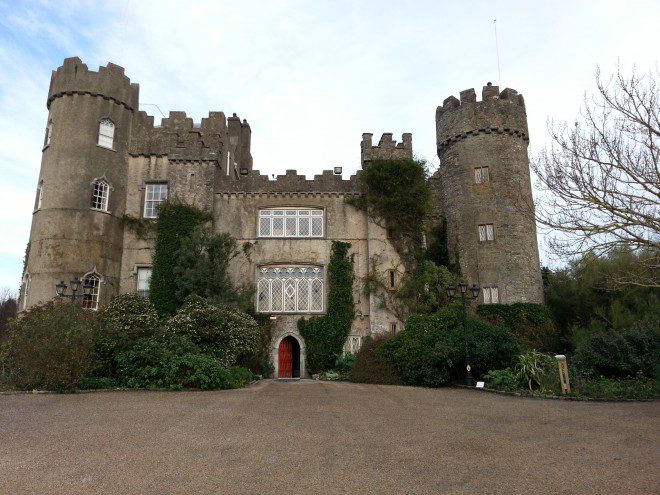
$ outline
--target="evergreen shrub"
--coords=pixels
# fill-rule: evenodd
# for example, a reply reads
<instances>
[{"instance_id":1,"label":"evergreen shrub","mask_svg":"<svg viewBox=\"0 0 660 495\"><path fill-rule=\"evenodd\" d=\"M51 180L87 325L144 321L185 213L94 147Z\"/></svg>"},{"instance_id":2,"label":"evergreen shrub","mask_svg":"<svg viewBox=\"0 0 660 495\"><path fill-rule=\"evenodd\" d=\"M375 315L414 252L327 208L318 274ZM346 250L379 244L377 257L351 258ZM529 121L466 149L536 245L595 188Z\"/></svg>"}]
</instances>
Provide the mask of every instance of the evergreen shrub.
<instances>
[{"instance_id":1,"label":"evergreen shrub","mask_svg":"<svg viewBox=\"0 0 660 495\"><path fill-rule=\"evenodd\" d=\"M83 379L96 365L94 349L95 334L94 327L96 314L83 308L78 304L66 302L52 302L41 306L33 307L19 318L13 319L10 324L11 334L5 354L6 365L11 383L18 388L25 389L69 390L79 387Z\"/></svg>"},{"instance_id":2,"label":"evergreen shrub","mask_svg":"<svg viewBox=\"0 0 660 495\"><path fill-rule=\"evenodd\" d=\"M378 352L382 345L387 341L387 337L378 337L374 338L366 338L363 343L360 349L355 356L355 361L351 367L349 373L349 377L352 382L392 385L402 385L404 384L389 359Z\"/></svg>"}]
</instances>

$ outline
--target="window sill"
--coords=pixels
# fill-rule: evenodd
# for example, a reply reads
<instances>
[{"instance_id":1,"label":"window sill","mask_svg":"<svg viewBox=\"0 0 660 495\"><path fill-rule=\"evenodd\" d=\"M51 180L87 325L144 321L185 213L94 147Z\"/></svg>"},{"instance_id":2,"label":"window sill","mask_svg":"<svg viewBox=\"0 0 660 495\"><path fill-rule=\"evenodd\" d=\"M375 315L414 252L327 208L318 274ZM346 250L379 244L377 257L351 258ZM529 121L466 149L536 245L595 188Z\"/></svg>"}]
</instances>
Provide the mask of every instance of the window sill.
<instances>
[{"instance_id":1,"label":"window sill","mask_svg":"<svg viewBox=\"0 0 660 495\"><path fill-rule=\"evenodd\" d=\"M90 210L97 212L108 214L111 214L110 211L96 208L92 207L90 207Z\"/></svg>"},{"instance_id":2,"label":"window sill","mask_svg":"<svg viewBox=\"0 0 660 495\"><path fill-rule=\"evenodd\" d=\"M114 152L116 153L116 150L114 148L110 148L102 145L97 144L96 147L99 148Z\"/></svg>"},{"instance_id":3,"label":"window sill","mask_svg":"<svg viewBox=\"0 0 660 495\"><path fill-rule=\"evenodd\" d=\"M326 314L326 311L314 312L275 312L261 311L257 313L259 314L268 315L272 315L277 317L282 316L306 316L304 315L321 316Z\"/></svg>"},{"instance_id":4,"label":"window sill","mask_svg":"<svg viewBox=\"0 0 660 495\"><path fill-rule=\"evenodd\" d=\"M285 236L257 236L257 239L270 239L293 240L303 240L308 239L312 240L317 239L327 239L327 237L323 236L294 236L296 237L289 236L283 237Z\"/></svg>"}]
</instances>

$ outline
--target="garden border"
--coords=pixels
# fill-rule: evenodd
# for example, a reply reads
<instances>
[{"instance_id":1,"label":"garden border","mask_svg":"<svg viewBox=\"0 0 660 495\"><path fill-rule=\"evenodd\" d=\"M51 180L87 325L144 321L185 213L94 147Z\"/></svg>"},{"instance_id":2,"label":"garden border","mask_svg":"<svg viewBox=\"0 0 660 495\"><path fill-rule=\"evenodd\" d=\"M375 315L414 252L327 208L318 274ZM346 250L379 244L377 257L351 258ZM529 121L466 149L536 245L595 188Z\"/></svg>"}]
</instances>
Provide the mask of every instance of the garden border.
<instances>
[{"instance_id":1,"label":"garden border","mask_svg":"<svg viewBox=\"0 0 660 495\"><path fill-rule=\"evenodd\" d=\"M477 388L472 386L462 385L452 385L451 388L467 389L476 391L496 394L531 399L537 399L560 400L582 402L653 402L660 401L660 397L648 399L614 398L590 397L563 396L549 395L537 395L518 392L510 392L487 388Z\"/></svg>"}]
</instances>

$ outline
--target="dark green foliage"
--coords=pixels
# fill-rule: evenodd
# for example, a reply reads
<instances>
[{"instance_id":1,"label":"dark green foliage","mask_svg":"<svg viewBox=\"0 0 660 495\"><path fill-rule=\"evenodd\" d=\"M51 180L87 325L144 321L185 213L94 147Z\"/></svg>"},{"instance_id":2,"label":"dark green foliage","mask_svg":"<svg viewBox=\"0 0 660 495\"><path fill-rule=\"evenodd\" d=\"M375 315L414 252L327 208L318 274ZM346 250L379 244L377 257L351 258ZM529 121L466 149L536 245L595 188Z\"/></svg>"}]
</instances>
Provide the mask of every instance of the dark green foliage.
<instances>
[{"instance_id":1,"label":"dark green foliage","mask_svg":"<svg viewBox=\"0 0 660 495\"><path fill-rule=\"evenodd\" d=\"M462 375L465 363L466 348L464 331L458 311L454 308L447 308L430 315L414 315L408 320L406 328L384 344L379 352L391 361L399 375L406 384L436 387L448 383L453 376ZM474 376L480 376L490 369L505 368L512 364L519 351L518 343L508 328L489 324L473 318L468 318L467 323L468 348L472 355L472 368Z\"/></svg>"},{"instance_id":2,"label":"dark green foliage","mask_svg":"<svg viewBox=\"0 0 660 495\"><path fill-rule=\"evenodd\" d=\"M631 377L640 374L656 378L660 377L660 323L656 318L643 325L638 325L626 330L604 330L584 338L577 346L574 357L574 364L582 370L593 375L600 375L611 378L617 378Z\"/></svg>"},{"instance_id":3,"label":"dark green foliage","mask_svg":"<svg viewBox=\"0 0 660 495\"><path fill-rule=\"evenodd\" d=\"M175 389L188 388L215 389L238 388L250 381L252 377L250 372L241 368L227 368L215 357L201 353L199 348L184 336L171 333L155 338L149 338L138 341L131 349L119 354L118 359L122 386L133 388L170 388Z\"/></svg>"},{"instance_id":4,"label":"dark green foliage","mask_svg":"<svg viewBox=\"0 0 660 495\"><path fill-rule=\"evenodd\" d=\"M158 218L156 224L156 238L151 280L150 299L156 309L160 315L172 315L182 305L183 299L178 290L177 278L175 274L176 258L183 241L191 235L197 226L208 220L208 216L193 206L177 203L163 203L158 208Z\"/></svg>"},{"instance_id":5,"label":"dark green foliage","mask_svg":"<svg viewBox=\"0 0 660 495\"><path fill-rule=\"evenodd\" d=\"M346 353L337 358L334 369L340 374L344 374L348 373L355 362L355 355L351 353Z\"/></svg>"},{"instance_id":6,"label":"dark green foliage","mask_svg":"<svg viewBox=\"0 0 660 495\"><path fill-rule=\"evenodd\" d=\"M506 325L518 339L522 347L530 350L535 349L542 352L557 352L561 349L560 336L547 308L543 305L530 303L516 303L512 304L500 304L478 305L477 314L486 321L498 325Z\"/></svg>"},{"instance_id":7,"label":"dark green foliage","mask_svg":"<svg viewBox=\"0 0 660 495\"><path fill-rule=\"evenodd\" d=\"M421 240L425 220L430 208L431 193L426 180L425 162L403 159L382 160L372 160L358 175L357 178L362 195L351 200L351 204L367 212L375 222L390 230L393 243L404 261L410 261L418 258L421 247Z\"/></svg>"},{"instance_id":8,"label":"dark green foliage","mask_svg":"<svg viewBox=\"0 0 660 495\"><path fill-rule=\"evenodd\" d=\"M388 339L380 337L374 339L370 338L366 338L355 357L355 362L351 367L349 373L350 380L357 383L365 383L395 385L403 385L403 382L396 372L389 359L382 355L378 352L381 347Z\"/></svg>"},{"instance_id":9,"label":"dark green foliage","mask_svg":"<svg viewBox=\"0 0 660 495\"><path fill-rule=\"evenodd\" d=\"M257 348L259 335L257 322L250 316L228 307L215 306L198 296L189 296L177 314L168 320L166 327L168 333L184 336L197 346L205 354L216 357L224 363L234 364L239 356L255 352Z\"/></svg>"},{"instance_id":10,"label":"dark green foliage","mask_svg":"<svg viewBox=\"0 0 660 495\"><path fill-rule=\"evenodd\" d=\"M578 382L576 386L571 391L571 395L582 397L613 398L638 399L652 399L660 397L660 380L656 379L652 379L642 376L628 379L616 379L600 378Z\"/></svg>"},{"instance_id":11,"label":"dark green foliage","mask_svg":"<svg viewBox=\"0 0 660 495\"><path fill-rule=\"evenodd\" d=\"M70 303L51 303L32 308L21 317L13 319L10 324L11 336L8 345L6 357L10 380L17 388L28 389L70 390L79 387L84 377L95 367L94 350L94 313L83 309L79 305Z\"/></svg>"},{"instance_id":12,"label":"dark green foliage","mask_svg":"<svg viewBox=\"0 0 660 495\"><path fill-rule=\"evenodd\" d=\"M192 294L200 296L212 303L232 306L246 310L251 309L250 299L253 291L244 287L236 288L229 275L228 270L230 261L243 252L237 248L235 239L227 233L214 234L207 225L199 225L193 231L189 237L183 239L174 261L174 274L176 278L177 290L177 295L181 300Z\"/></svg>"},{"instance_id":13,"label":"dark green foliage","mask_svg":"<svg viewBox=\"0 0 660 495\"><path fill-rule=\"evenodd\" d=\"M439 266L443 266L450 270L454 268L450 261L447 235L446 220L442 219L436 226L429 231L428 236L428 247L425 254L427 259Z\"/></svg>"},{"instance_id":14,"label":"dark green foliage","mask_svg":"<svg viewBox=\"0 0 660 495\"><path fill-rule=\"evenodd\" d=\"M321 371L332 369L337 359L341 354L344 344L349 333L354 315L353 290L354 275L353 268L353 258L347 254L351 244L337 241L333 241L328 273L329 288L328 305L326 315L298 320L298 328L301 335L305 340L307 359L307 368L310 373L317 373Z\"/></svg>"},{"instance_id":15,"label":"dark green foliage","mask_svg":"<svg viewBox=\"0 0 660 495\"><path fill-rule=\"evenodd\" d=\"M491 370L483 377L486 382L487 388L509 392L513 392L521 388L519 376L517 373L509 369L504 369L502 370Z\"/></svg>"},{"instance_id":16,"label":"dark green foliage","mask_svg":"<svg viewBox=\"0 0 660 495\"><path fill-rule=\"evenodd\" d=\"M272 377L274 370L270 355L272 340L272 322L269 318L269 315L259 314L255 314L254 317L258 327L258 335L256 349L252 352L240 354L237 359L237 365L244 367L252 371L256 375L260 375L263 377Z\"/></svg>"},{"instance_id":17,"label":"dark green foliage","mask_svg":"<svg viewBox=\"0 0 660 495\"><path fill-rule=\"evenodd\" d=\"M18 307L18 300L8 289L4 289L0 294L0 344L9 338L9 323L10 319L16 316Z\"/></svg>"},{"instance_id":18,"label":"dark green foliage","mask_svg":"<svg viewBox=\"0 0 660 495\"><path fill-rule=\"evenodd\" d=\"M447 305L446 287L453 283L453 274L444 266L439 266L428 260L423 260L402 277L400 287L395 296L396 301L393 310L403 321L411 314L417 313L422 314L430 314Z\"/></svg>"}]
</instances>

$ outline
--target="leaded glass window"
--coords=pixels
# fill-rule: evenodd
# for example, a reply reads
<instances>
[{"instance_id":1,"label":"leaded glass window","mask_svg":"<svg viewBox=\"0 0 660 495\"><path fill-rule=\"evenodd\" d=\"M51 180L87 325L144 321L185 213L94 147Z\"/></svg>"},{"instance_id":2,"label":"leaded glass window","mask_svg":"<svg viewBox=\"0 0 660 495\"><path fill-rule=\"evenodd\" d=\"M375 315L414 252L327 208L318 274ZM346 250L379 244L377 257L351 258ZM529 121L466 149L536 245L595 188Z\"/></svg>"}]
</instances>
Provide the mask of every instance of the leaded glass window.
<instances>
[{"instance_id":1,"label":"leaded glass window","mask_svg":"<svg viewBox=\"0 0 660 495\"><path fill-rule=\"evenodd\" d=\"M494 241L494 231L493 224L483 224L478 226L479 237L479 241L483 242L486 241Z\"/></svg>"},{"instance_id":2,"label":"leaded glass window","mask_svg":"<svg viewBox=\"0 0 660 495\"><path fill-rule=\"evenodd\" d=\"M157 206L167 200L168 192L168 183L150 183L146 184L145 193L144 214L142 215L146 218L157 218Z\"/></svg>"},{"instance_id":3,"label":"leaded glass window","mask_svg":"<svg viewBox=\"0 0 660 495\"><path fill-rule=\"evenodd\" d=\"M256 308L258 312L277 313L319 313L324 311L324 271L322 267L310 266L284 266L272 267L260 267L258 272Z\"/></svg>"},{"instance_id":4,"label":"leaded glass window","mask_svg":"<svg viewBox=\"0 0 660 495\"><path fill-rule=\"evenodd\" d=\"M311 209L281 208L279 209L263 209L259 211L258 234L259 237L324 237L324 211L320 209Z\"/></svg>"},{"instance_id":5,"label":"leaded glass window","mask_svg":"<svg viewBox=\"0 0 660 495\"><path fill-rule=\"evenodd\" d=\"M137 294L144 298L149 298L150 292L150 282L152 271L151 267L139 267L137 270Z\"/></svg>"},{"instance_id":6,"label":"leaded glass window","mask_svg":"<svg viewBox=\"0 0 660 495\"><path fill-rule=\"evenodd\" d=\"M106 118L107 119L102 119L99 123L98 145L104 147L108 148L113 149L113 142L114 138L115 124L111 120Z\"/></svg>"},{"instance_id":7,"label":"leaded glass window","mask_svg":"<svg viewBox=\"0 0 660 495\"><path fill-rule=\"evenodd\" d=\"M87 285L87 284L91 285L91 289L89 294L85 294L83 298L83 307L87 309L97 310L99 306L100 292L100 284L101 280L99 276L94 273L86 275L83 279L83 284Z\"/></svg>"},{"instance_id":8,"label":"leaded glass window","mask_svg":"<svg viewBox=\"0 0 660 495\"><path fill-rule=\"evenodd\" d=\"M484 287L482 290L483 294L484 304L499 304L499 291L498 286L491 286L489 287Z\"/></svg>"},{"instance_id":9,"label":"leaded glass window","mask_svg":"<svg viewBox=\"0 0 660 495\"><path fill-rule=\"evenodd\" d=\"M475 182L478 183L484 183L489 182L490 178L489 171L489 167L485 166L487 167L479 167L475 168Z\"/></svg>"}]
</instances>

